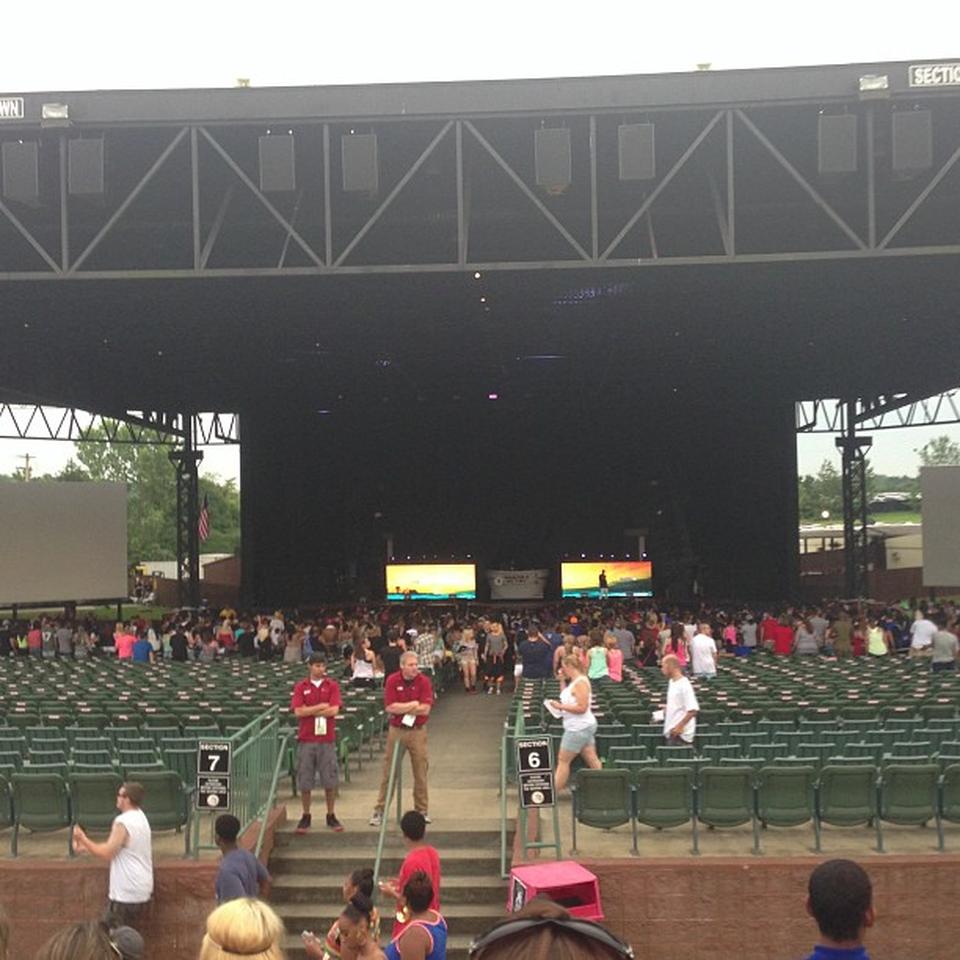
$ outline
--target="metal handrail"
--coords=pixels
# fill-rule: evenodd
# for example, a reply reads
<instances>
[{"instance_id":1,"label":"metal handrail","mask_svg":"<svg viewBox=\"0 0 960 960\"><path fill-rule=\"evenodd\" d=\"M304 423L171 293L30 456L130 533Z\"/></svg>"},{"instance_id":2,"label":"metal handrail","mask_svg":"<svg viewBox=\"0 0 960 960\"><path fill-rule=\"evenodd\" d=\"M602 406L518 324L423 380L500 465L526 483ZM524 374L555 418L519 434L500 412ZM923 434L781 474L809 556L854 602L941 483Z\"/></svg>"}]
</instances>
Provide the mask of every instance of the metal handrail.
<instances>
[{"instance_id":1,"label":"metal handrail","mask_svg":"<svg viewBox=\"0 0 960 960\"><path fill-rule=\"evenodd\" d=\"M383 814L379 830L377 849L374 868L374 888L379 881L388 816L386 815L392 800L395 786L399 781L399 770L401 755L401 744L399 740L395 743L393 756L391 760L387 791L384 804ZM400 797L398 792L398 813L400 804Z\"/></svg>"},{"instance_id":2,"label":"metal handrail","mask_svg":"<svg viewBox=\"0 0 960 960\"><path fill-rule=\"evenodd\" d=\"M241 833L245 830L258 818L265 817L269 809L265 805L270 796L270 790L266 791L267 797L261 802L262 792L265 786L265 768L274 766L283 755L282 749L276 758L267 751L276 748L282 739L278 708L274 706L263 712L234 734L219 739L228 741L232 747L232 773L234 797L240 803L236 813L241 822ZM210 850L217 849L212 837L210 843L200 843L201 820L205 819L210 823L211 835L213 831L213 811L205 817L203 811L195 811L193 817L193 856L198 857L201 849ZM248 766L246 781L241 785L238 776L239 770L244 766Z\"/></svg>"},{"instance_id":3,"label":"metal handrail","mask_svg":"<svg viewBox=\"0 0 960 960\"><path fill-rule=\"evenodd\" d=\"M280 775L285 759L292 732L288 731L283 737L281 741L265 806L261 817L257 841L253 853L259 859L264 841L270 812L275 804Z\"/></svg>"},{"instance_id":4,"label":"metal handrail","mask_svg":"<svg viewBox=\"0 0 960 960\"><path fill-rule=\"evenodd\" d=\"M507 756L509 734L507 732L508 724L504 723L505 731L501 740L500 820L500 844L501 848L500 865L501 880L508 878L507 863ZM513 734L514 740L525 733L525 723L521 704L514 722Z\"/></svg>"}]
</instances>

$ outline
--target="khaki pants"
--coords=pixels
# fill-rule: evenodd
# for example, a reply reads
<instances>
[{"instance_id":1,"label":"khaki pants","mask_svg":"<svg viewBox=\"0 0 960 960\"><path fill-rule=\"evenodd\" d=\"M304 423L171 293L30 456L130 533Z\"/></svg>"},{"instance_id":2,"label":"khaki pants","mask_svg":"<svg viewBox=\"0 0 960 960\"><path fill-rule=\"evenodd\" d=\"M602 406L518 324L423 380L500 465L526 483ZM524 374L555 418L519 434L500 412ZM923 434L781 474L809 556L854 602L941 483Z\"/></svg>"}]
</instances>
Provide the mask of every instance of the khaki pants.
<instances>
[{"instance_id":1,"label":"khaki pants","mask_svg":"<svg viewBox=\"0 0 960 960\"><path fill-rule=\"evenodd\" d=\"M400 743L400 759L402 764L404 750L410 753L414 782L414 808L425 815L428 811L428 791L427 782L428 762L426 725L415 728L389 726L382 778L375 810L382 813L385 809L391 761L393 757L395 744Z\"/></svg>"}]
</instances>

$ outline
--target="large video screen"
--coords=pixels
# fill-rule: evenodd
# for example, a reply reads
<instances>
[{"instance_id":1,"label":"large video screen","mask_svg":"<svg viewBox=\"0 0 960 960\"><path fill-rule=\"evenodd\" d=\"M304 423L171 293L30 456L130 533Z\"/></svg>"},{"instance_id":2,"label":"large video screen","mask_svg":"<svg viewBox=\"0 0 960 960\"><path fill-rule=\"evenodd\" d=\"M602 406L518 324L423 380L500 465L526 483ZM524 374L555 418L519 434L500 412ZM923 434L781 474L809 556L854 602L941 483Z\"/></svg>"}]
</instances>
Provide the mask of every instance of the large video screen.
<instances>
[{"instance_id":1,"label":"large video screen","mask_svg":"<svg viewBox=\"0 0 960 960\"><path fill-rule=\"evenodd\" d=\"M18 604L121 599L128 595L127 570L127 491L124 483L32 481L28 483L0 482L0 607Z\"/></svg>"},{"instance_id":2,"label":"large video screen","mask_svg":"<svg viewBox=\"0 0 960 960\"><path fill-rule=\"evenodd\" d=\"M445 564L414 564L387 564L385 570L387 600L393 601L416 600L476 600L476 566L471 563Z\"/></svg>"},{"instance_id":3,"label":"large video screen","mask_svg":"<svg viewBox=\"0 0 960 960\"><path fill-rule=\"evenodd\" d=\"M601 594L601 575L606 576L607 596L619 598L653 597L652 563L648 561L578 561L561 563L561 589L563 598L599 598Z\"/></svg>"}]
</instances>

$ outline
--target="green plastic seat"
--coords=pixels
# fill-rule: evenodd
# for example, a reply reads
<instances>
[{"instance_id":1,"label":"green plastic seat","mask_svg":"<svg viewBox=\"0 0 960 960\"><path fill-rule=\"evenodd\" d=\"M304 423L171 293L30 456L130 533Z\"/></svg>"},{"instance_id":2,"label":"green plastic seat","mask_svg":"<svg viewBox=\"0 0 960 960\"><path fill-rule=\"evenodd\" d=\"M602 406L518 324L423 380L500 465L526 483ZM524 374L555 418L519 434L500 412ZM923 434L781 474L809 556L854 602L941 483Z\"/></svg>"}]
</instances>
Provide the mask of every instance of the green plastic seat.
<instances>
[{"instance_id":1,"label":"green plastic seat","mask_svg":"<svg viewBox=\"0 0 960 960\"><path fill-rule=\"evenodd\" d=\"M699 784L697 790L697 820L711 827L733 827L751 823L753 832L753 853L759 853L759 834L756 816L754 792L754 771L748 766L706 766L699 771ZM694 829L694 854L699 853L698 832Z\"/></svg>"},{"instance_id":2,"label":"green plastic seat","mask_svg":"<svg viewBox=\"0 0 960 960\"><path fill-rule=\"evenodd\" d=\"M695 820L695 809L693 795L693 778L690 769L685 767L669 768L650 768L638 770L636 778L635 813L636 822L659 829L664 829L679 826Z\"/></svg>"},{"instance_id":3,"label":"green plastic seat","mask_svg":"<svg viewBox=\"0 0 960 960\"><path fill-rule=\"evenodd\" d=\"M109 830L118 812L116 805L118 791L123 781L116 771L99 773L93 772L75 772L70 775L69 782L74 822L80 825L85 830Z\"/></svg>"},{"instance_id":4,"label":"green plastic seat","mask_svg":"<svg viewBox=\"0 0 960 960\"><path fill-rule=\"evenodd\" d=\"M190 852L190 828L192 812L191 798L194 791L193 786L186 786L177 774L171 771L139 772L136 779L144 788L144 800L142 808L150 823L151 831L158 832L170 830L183 831L185 847L184 855L188 856Z\"/></svg>"},{"instance_id":5,"label":"green plastic seat","mask_svg":"<svg viewBox=\"0 0 960 960\"><path fill-rule=\"evenodd\" d=\"M821 769L817 802L817 814L820 822L845 827L874 824L876 830L878 850L882 848L881 829L878 811L876 772L872 765L862 765L840 766L828 765Z\"/></svg>"},{"instance_id":6,"label":"green plastic seat","mask_svg":"<svg viewBox=\"0 0 960 960\"><path fill-rule=\"evenodd\" d=\"M795 827L812 821L814 831L815 849L820 851L820 831L816 808L816 791L817 773L813 766L766 766L759 773L757 779L757 809L759 819L763 827Z\"/></svg>"},{"instance_id":7,"label":"green plastic seat","mask_svg":"<svg viewBox=\"0 0 960 960\"><path fill-rule=\"evenodd\" d=\"M572 785L572 855L577 855L577 824L608 830L629 822L632 828L632 853L637 855L637 825L633 815L633 787L629 771L617 769L581 769Z\"/></svg>"},{"instance_id":8,"label":"green plastic seat","mask_svg":"<svg viewBox=\"0 0 960 960\"><path fill-rule=\"evenodd\" d=\"M643 746L629 745L615 745L610 747L607 756L607 761L614 766L617 760L645 760L649 758L646 750Z\"/></svg>"},{"instance_id":9,"label":"green plastic seat","mask_svg":"<svg viewBox=\"0 0 960 960\"><path fill-rule=\"evenodd\" d=\"M921 765L903 765L893 764L883 767L880 784L880 819L887 822L905 825L924 825L933 818L936 822L938 837L938 848L943 849L944 842L938 797L939 767L933 763ZM882 851L882 832L878 831L878 849Z\"/></svg>"},{"instance_id":10,"label":"green plastic seat","mask_svg":"<svg viewBox=\"0 0 960 960\"><path fill-rule=\"evenodd\" d=\"M11 837L11 856L18 856L19 832L22 827L35 832L68 829L71 825L72 819L69 793L65 777L55 773L36 773L20 772L12 776L11 781L13 821L13 831ZM73 856L72 837L68 831L66 841L69 856Z\"/></svg>"},{"instance_id":11,"label":"green plastic seat","mask_svg":"<svg viewBox=\"0 0 960 960\"><path fill-rule=\"evenodd\" d=\"M187 789L195 785L197 777L197 749L173 749L167 748L162 751L163 762L167 768L177 773Z\"/></svg>"},{"instance_id":12,"label":"green plastic seat","mask_svg":"<svg viewBox=\"0 0 960 960\"><path fill-rule=\"evenodd\" d=\"M740 744L712 745L713 744L701 747L701 755L712 763L719 764L719 761L724 758L738 758L742 755Z\"/></svg>"},{"instance_id":13,"label":"green plastic seat","mask_svg":"<svg viewBox=\"0 0 960 960\"><path fill-rule=\"evenodd\" d=\"M597 753L601 760L607 759L611 747L629 747L634 746L634 741L632 733L628 731L620 732L603 732L599 729L595 737Z\"/></svg>"}]
</instances>

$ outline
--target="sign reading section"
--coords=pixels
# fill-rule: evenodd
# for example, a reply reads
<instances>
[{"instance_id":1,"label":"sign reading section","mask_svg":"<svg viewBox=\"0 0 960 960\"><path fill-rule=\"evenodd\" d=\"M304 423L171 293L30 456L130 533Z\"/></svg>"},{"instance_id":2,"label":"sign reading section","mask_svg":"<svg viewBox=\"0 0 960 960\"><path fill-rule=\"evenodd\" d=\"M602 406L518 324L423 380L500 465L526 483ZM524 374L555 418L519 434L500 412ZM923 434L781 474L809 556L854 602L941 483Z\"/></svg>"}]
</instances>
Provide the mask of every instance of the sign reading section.
<instances>
[{"instance_id":1,"label":"sign reading section","mask_svg":"<svg viewBox=\"0 0 960 960\"><path fill-rule=\"evenodd\" d=\"M516 740L517 767L520 796L520 807L525 808L553 807L555 796L551 742L549 738L531 738Z\"/></svg>"}]
</instances>

